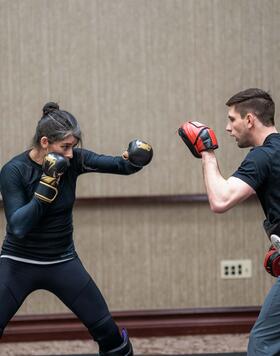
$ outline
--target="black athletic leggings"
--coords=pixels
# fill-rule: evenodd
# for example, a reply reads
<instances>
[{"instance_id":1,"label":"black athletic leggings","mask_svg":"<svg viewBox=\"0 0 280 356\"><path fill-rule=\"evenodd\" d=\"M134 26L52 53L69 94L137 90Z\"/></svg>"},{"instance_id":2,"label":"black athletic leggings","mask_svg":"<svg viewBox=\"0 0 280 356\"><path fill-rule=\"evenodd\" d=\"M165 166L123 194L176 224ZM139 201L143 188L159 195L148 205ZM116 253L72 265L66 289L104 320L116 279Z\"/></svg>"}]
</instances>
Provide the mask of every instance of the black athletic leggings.
<instances>
[{"instance_id":1,"label":"black athletic leggings","mask_svg":"<svg viewBox=\"0 0 280 356\"><path fill-rule=\"evenodd\" d=\"M14 315L22 304L26 297L32 292L39 289L43 289L49 291L57 296L84 324L88 329L94 340L98 342L101 350L107 351L122 344L122 339L116 325L111 316L106 303L101 293L93 280L83 266L79 258L77 257L73 259L62 263L47 265L39 265L21 262L5 258L0 258L0 337L9 321Z\"/></svg>"}]
</instances>

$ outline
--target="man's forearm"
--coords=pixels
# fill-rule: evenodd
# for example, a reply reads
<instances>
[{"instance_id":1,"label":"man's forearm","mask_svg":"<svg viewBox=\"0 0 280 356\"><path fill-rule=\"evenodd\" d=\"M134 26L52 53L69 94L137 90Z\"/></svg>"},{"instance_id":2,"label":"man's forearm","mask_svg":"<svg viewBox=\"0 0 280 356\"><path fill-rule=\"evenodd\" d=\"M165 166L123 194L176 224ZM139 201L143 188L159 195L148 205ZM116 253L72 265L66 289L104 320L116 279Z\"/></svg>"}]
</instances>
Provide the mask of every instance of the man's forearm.
<instances>
[{"instance_id":1,"label":"man's forearm","mask_svg":"<svg viewBox=\"0 0 280 356\"><path fill-rule=\"evenodd\" d=\"M211 209L215 212L220 213L225 211L231 207L228 206L229 200L230 188L229 188L227 180L221 175L217 160L214 151L209 151L207 152L203 152L202 157L202 165L204 181L209 201Z\"/></svg>"},{"instance_id":2,"label":"man's forearm","mask_svg":"<svg viewBox=\"0 0 280 356\"><path fill-rule=\"evenodd\" d=\"M223 213L237 204L243 201L255 193L252 187L240 179L232 176L226 179L221 175L218 164L217 160L213 151L202 152L202 164L204 180L209 201L211 210L217 213Z\"/></svg>"}]
</instances>

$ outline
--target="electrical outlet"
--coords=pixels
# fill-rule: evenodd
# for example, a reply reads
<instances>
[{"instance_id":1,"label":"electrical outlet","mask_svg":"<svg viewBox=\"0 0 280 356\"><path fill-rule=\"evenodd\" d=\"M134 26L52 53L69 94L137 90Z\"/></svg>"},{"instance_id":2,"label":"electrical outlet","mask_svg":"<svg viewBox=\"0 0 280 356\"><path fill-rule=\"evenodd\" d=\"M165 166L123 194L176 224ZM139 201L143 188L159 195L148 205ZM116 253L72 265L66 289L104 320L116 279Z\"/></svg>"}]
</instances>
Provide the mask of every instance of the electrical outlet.
<instances>
[{"instance_id":1,"label":"electrical outlet","mask_svg":"<svg viewBox=\"0 0 280 356\"><path fill-rule=\"evenodd\" d=\"M248 259L243 259L245 260L222 260L221 263L221 278L226 279L248 278L252 277L252 261Z\"/></svg>"}]
</instances>

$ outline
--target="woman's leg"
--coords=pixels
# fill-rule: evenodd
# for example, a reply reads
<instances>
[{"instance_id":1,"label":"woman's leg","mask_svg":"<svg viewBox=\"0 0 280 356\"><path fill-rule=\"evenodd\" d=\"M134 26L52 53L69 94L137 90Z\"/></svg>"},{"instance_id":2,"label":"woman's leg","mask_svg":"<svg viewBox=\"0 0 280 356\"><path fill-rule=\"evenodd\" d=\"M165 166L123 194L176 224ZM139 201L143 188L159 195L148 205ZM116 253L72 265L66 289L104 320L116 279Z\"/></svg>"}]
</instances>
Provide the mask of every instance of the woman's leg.
<instances>
[{"instance_id":1,"label":"woman's leg","mask_svg":"<svg viewBox=\"0 0 280 356\"><path fill-rule=\"evenodd\" d=\"M126 333L121 335L117 326L112 318L107 305L100 291L78 258L55 266L56 270L52 278L49 290L59 297L63 302L66 305L72 310L88 329L93 338L99 345L101 355L106 356L107 352L118 351L120 355L133 355L132 348ZM108 355L115 355L112 353L108 353ZM126 352L130 349L131 353Z\"/></svg>"},{"instance_id":2,"label":"woman's leg","mask_svg":"<svg viewBox=\"0 0 280 356\"><path fill-rule=\"evenodd\" d=\"M28 270L28 265L24 263L15 261L5 258L0 258L0 337L1 337L6 326L10 320L14 315L22 304L27 295L33 290L32 283L32 271Z\"/></svg>"}]
</instances>

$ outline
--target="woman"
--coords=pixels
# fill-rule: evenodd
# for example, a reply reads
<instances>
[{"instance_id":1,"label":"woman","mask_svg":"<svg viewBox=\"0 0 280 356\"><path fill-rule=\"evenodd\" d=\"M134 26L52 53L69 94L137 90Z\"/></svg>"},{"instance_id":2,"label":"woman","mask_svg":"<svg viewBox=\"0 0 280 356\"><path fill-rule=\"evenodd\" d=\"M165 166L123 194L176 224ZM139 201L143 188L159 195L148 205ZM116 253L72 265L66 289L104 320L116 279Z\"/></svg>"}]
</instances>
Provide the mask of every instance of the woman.
<instances>
[{"instance_id":1,"label":"woman","mask_svg":"<svg viewBox=\"0 0 280 356\"><path fill-rule=\"evenodd\" d=\"M75 250L73 239L72 210L75 199L76 180L80 174L89 172L110 173L128 175L139 171L143 165L148 164L152 157L152 147L135 139L121 158L102 155L77 147L81 142L81 131L75 117L67 111L62 111L56 103L47 103L43 109L43 115L38 123L31 150L26 151L10 160L2 169L0 178L4 209L7 221L6 235L2 248L0 262L0 337L7 324L30 293L38 289L45 289L55 294L71 310L75 313L88 329L93 338L99 345L100 355L134 355L131 344L125 329L121 334L112 318L105 301L97 286L84 268Z\"/></svg>"}]
</instances>

